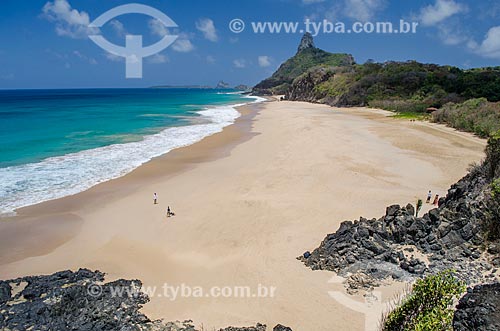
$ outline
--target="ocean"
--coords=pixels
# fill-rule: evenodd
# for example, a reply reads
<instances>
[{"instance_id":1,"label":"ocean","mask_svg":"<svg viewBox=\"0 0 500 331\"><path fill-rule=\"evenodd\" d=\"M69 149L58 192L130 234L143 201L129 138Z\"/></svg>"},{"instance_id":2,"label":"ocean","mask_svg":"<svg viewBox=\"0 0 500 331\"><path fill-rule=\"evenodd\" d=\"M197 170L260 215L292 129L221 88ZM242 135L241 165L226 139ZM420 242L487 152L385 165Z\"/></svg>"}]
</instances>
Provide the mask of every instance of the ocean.
<instances>
[{"instance_id":1,"label":"ocean","mask_svg":"<svg viewBox=\"0 0 500 331\"><path fill-rule=\"evenodd\" d=\"M193 89L160 89L94 89L72 90L12 90L0 91L0 215L12 215L15 209L78 193L98 184L124 175L153 158L164 154L176 148L189 145L220 131L226 126L232 124L240 114L233 107L252 102L261 102L261 98L244 96L229 90Z\"/></svg>"}]
</instances>

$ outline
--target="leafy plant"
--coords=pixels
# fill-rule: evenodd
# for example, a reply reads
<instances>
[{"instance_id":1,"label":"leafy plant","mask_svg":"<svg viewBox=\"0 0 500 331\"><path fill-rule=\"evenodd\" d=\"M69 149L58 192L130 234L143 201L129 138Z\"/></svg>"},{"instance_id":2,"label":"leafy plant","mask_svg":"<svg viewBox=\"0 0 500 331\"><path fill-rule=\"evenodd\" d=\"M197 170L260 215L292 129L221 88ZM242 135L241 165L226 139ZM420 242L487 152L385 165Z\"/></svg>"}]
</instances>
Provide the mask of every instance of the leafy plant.
<instances>
[{"instance_id":1,"label":"leafy plant","mask_svg":"<svg viewBox=\"0 0 500 331\"><path fill-rule=\"evenodd\" d=\"M500 198L500 179L497 179L493 181L491 185L491 189L492 197L496 199L496 198Z\"/></svg>"},{"instance_id":2,"label":"leafy plant","mask_svg":"<svg viewBox=\"0 0 500 331\"><path fill-rule=\"evenodd\" d=\"M415 216L418 217L418 215L422 208L423 204L423 203L422 199L418 199L416 207L416 211Z\"/></svg>"},{"instance_id":3,"label":"leafy plant","mask_svg":"<svg viewBox=\"0 0 500 331\"><path fill-rule=\"evenodd\" d=\"M454 128L474 133L482 137L488 137L492 135L498 130L500 130L500 102L490 102L484 98L477 99L471 99L459 104L455 104L449 103L439 110L433 113L433 121L440 123L445 123Z\"/></svg>"},{"instance_id":4,"label":"leafy plant","mask_svg":"<svg viewBox=\"0 0 500 331\"><path fill-rule=\"evenodd\" d=\"M452 330L452 321L454 311L452 307L454 300L460 296L465 290L465 285L455 277L454 271L450 270L446 270L434 275L418 280L413 286L411 291L397 308L392 311L383 319L382 331L445 331Z\"/></svg>"}]
</instances>

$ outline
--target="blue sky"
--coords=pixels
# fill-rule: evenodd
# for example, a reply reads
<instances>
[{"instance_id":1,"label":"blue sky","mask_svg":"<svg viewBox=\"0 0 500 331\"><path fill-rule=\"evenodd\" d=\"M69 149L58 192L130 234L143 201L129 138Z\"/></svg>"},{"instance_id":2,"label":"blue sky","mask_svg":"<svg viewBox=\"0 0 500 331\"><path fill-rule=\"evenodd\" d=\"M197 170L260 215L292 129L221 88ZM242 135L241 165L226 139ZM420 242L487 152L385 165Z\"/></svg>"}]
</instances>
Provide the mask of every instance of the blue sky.
<instances>
[{"instance_id":1,"label":"blue sky","mask_svg":"<svg viewBox=\"0 0 500 331\"><path fill-rule=\"evenodd\" d=\"M500 2L493 0L480 1L464 0L423 0L401 1L375 0L228 0L213 1L201 0L137 0L133 1L113 0L52 0L37 1L2 0L0 15L0 88L70 88L93 87L147 87L153 85L215 84L222 79L234 85L242 83L252 85L271 74L281 63L295 53L301 34L273 33L253 33L250 22L269 21L302 22L307 18L317 22L327 19L333 22L343 22L348 26L356 21L387 21L398 23L402 19L420 23L416 34L320 34L314 38L317 46L328 51L351 53L359 64L371 59L380 62L391 60L403 61L414 60L430 63L449 64L464 68L500 65ZM123 59L107 53L88 39L88 24L104 12L116 6L132 2L146 4L162 11L177 23L178 28L168 30L160 23L145 15L121 15L101 28L100 33L113 43L123 45L126 34L142 35L146 45L153 44L166 34L174 34L180 36L175 43L157 55L144 59L143 79L126 79ZM230 31L228 23L236 17L246 22L246 30L237 34Z\"/></svg>"}]
</instances>

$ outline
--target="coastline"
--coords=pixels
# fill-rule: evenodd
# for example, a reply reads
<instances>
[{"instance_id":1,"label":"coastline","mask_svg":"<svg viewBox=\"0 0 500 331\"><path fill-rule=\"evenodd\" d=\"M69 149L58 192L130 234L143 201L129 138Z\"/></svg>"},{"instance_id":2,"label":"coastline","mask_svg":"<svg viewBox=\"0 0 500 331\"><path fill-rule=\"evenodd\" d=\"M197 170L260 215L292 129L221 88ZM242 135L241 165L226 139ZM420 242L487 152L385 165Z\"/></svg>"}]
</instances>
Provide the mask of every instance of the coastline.
<instances>
[{"instance_id":1,"label":"coastline","mask_svg":"<svg viewBox=\"0 0 500 331\"><path fill-rule=\"evenodd\" d=\"M0 254L0 264L11 262L19 257L45 255L75 236L78 232L83 221L75 212L81 210L99 208L114 200L138 190L142 185L150 184L158 180L163 180L180 173L186 171L200 163L207 162L229 155L231 149L240 143L250 139L252 135L250 131L253 119L260 110L257 103L250 103L235 108L240 114L233 124L224 127L222 131L208 136L193 144L175 149L163 155L154 158L123 176L95 185L88 189L73 195L47 201L17 209L15 216L8 216L0 218L0 242L10 249L7 255L7 249L0 250L6 254ZM44 249L40 249L39 241L45 242ZM266 102L270 102L273 98L267 98ZM53 231L55 226L59 231ZM20 247L18 252L16 246Z\"/></svg>"},{"instance_id":2,"label":"coastline","mask_svg":"<svg viewBox=\"0 0 500 331\"><path fill-rule=\"evenodd\" d=\"M149 104L140 107L132 100L130 105L117 102L116 106L102 107L100 115L107 119L102 125L112 126L122 122L124 131L127 123L131 126L129 133L114 133L113 129L108 128L110 135L105 135L105 131L91 130L92 127L99 127L99 123L84 122L72 128L55 121L52 125L61 126L60 138L54 138L54 144L66 144L74 147L60 150L60 154L56 153L57 147L43 145L43 139L40 139L40 146L31 151L29 145L24 148L12 148L23 155L46 155L40 159L35 158L31 160L26 156L26 162L16 163L16 156L9 153L9 148L3 156L9 166L0 168L0 176L4 179L0 188L0 218L11 216L15 216L15 210L80 193L89 189L98 184L121 177L154 158L164 155L175 149L193 144L220 131L225 127L232 124L241 114L234 108L243 105L261 102L263 98L216 92L195 94L185 92L186 101L193 96L195 102L207 97L208 104L176 106L174 101L172 105L166 104L162 107L154 102L155 96L149 96ZM108 116L104 109L123 106L124 118ZM86 102L92 102L92 94L89 101L80 98L83 115L88 109ZM142 135L134 134L133 125L145 127ZM78 115L68 115L76 118L66 117L67 122L78 123ZM180 96L168 90L174 100ZM144 90L140 90L134 96L137 100ZM52 150L52 153L45 154L42 150ZM41 107L45 110L49 106L42 103ZM114 94L107 94L107 98L112 99ZM69 128L76 132L66 132ZM83 139L88 145L80 143ZM8 135L17 136L8 131ZM103 105L110 101L102 101ZM145 110L137 112L137 108ZM109 113L117 113L112 109ZM15 120L11 125L16 126ZM30 139L28 134L25 139ZM81 144L80 148L75 147ZM79 112L69 112L75 114Z\"/></svg>"},{"instance_id":3,"label":"coastline","mask_svg":"<svg viewBox=\"0 0 500 331\"><path fill-rule=\"evenodd\" d=\"M484 141L434 124L408 122L385 117L384 112L365 109L340 109L298 102L274 102L248 106L255 109L238 109L244 113L235 123L193 145L176 150L149 162L123 177L104 183L77 195L21 209L17 218L25 220L24 230L9 222L17 230L0 231L9 241L0 240L2 251L0 278L12 278L29 274L48 273L62 269L84 267L108 272L107 281L121 277L142 279L146 285L169 283L199 284L203 286L261 284L278 287L278 297L245 302L241 299L182 299L174 302L154 297L143 309L151 318L192 319L207 326L282 322L296 329L327 330L333 322L338 326L355 328L362 325L362 315L355 313L328 297L327 292L343 286L327 283L333 274L326 272L312 272L294 258L314 246L344 220L364 215L379 215L388 204L414 202L418 194L424 195L430 185L443 195L451 184L464 175L468 162L481 159ZM17 242L42 216L61 217L44 230L48 237L63 233L50 241L34 233L30 241ZM160 206L152 206L152 188L160 186ZM178 215L166 221L164 213L167 202ZM21 247L32 244L30 249L6 252L17 243ZM70 216L73 224L63 229Z\"/></svg>"}]
</instances>

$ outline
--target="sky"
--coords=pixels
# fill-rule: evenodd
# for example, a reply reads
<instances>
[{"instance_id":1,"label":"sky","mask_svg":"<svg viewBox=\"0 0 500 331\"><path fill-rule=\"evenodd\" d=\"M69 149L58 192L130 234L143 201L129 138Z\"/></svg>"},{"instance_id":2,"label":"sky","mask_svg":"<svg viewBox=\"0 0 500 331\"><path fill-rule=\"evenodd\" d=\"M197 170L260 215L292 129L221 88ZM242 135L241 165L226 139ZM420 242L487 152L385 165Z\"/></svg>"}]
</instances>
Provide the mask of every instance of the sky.
<instances>
[{"instance_id":1,"label":"sky","mask_svg":"<svg viewBox=\"0 0 500 331\"><path fill-rule=\"evenodd\" d=\"M400 20L418 23L416 33L398 34L354 33L326 33L322 30L315 37L316 46L330 52L352 54L358 63L363 63L369 59L379 62L416 60L420 62L454 65L463 68L498 66L500 61L500 0L413 0L409 1L369 0L216 0L41 0L3 0L0 15L0 89L101 88L146 87L157 85L214 85L223 80L234 86L239 84L254 85L274 72L285 60L294 55L303 33L306 19L319 24L324 20L350 28L354 22L364 23L391 22L398 27ZM126 79L124 58L109 53L94 43L88 36L99 33L111 43L124 46L126 35L142 35L144 47L154 44L167 35L177 35L175 42L161 52L143 59L143 78ZM156 18L141 14L126 14L115 17L99 28L93 28L88 25L107 10L133 2L157 8L175 22L178 27L167 27ZM260 22L299 22L299 28L295 33L275 32L256 33L251 25ZM235 18L245 23L244 31L231 31L241 28L241 24L229 25Z\"/></svg>"}]
</instances>

